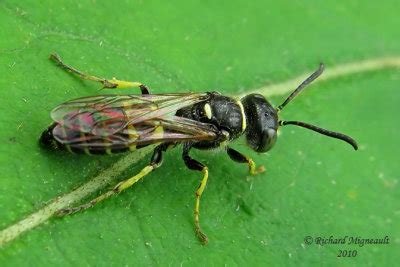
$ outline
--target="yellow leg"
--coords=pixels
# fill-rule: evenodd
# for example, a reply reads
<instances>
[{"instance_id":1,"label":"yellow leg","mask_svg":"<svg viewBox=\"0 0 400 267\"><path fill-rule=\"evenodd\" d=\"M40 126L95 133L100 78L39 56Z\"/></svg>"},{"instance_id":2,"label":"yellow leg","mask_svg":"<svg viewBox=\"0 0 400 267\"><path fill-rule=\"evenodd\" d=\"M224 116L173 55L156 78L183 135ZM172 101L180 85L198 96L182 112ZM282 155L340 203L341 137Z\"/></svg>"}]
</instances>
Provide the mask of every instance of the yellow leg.
<instances>
[{"instance_id":1,"label":"yellow leg","mask_svg":"<svg viewBox=\"0 0 400 267\"><path fill-rule=\"evenodd\" d=\"M146 86L139 82L133 82L118 80L116 78L108 79L101 78L94 76L86 74L64 63L58 54L55 53L50 55L50 59L54 61L60 66L70 72L79 76L80 78L93 81L99 82L103 84L103 88L111 89L116 88L120 89L137 87L141 89L143 95L144 94L149 94L148 89Z\"/></svg>"},{"instance_id":2,"label":"yellow leg","mask_svg":"<svg viewBox=\"0 0 400 267\"><path fill-rule=\"evenodd\" d=\"M196 199L194 213L195 227L195 231L197 235L204 245L208 243L208 238L201 230L199 222L199 217L200 199L203 192L206 186L208 178L208 169L209 168L205 167L202 169L203 175L203 177L198 188L195 193Z\"/></svg>"},{"instance_id":3,"label":"yellow leg","mask_svg":"<svg viewBox=\"0 0 400 267\"><path fill-rule=\"evenodd\" d=\"M248 163L249 169L249 173L252 175L256 175L265 171L265 167L263 166L261 166L257 169L256 170L256 165L254 161L250 158L245 157L247 158L246 159Z\"/></svg>"},{"instance_id":4,"label":"yellow leg","mask_svg":"<svg viewBox=\"0 0 400 267\"><path fill-rule=\"evenodd\" d=\"M227 149L227 152L230 158L236 162L241 163L247 163L249 167L249 171L251 175L255 175L261 173L265 171L265 167L261 166L257 169L256 170L256 165L252 159L241 153L229 147Z\"/></svg>"},{"instance_id":5,"label":"yellow leg","mask_svg":"<svg viewBox=\"0 0 400 267\"><path fill-rule=\"evenodd\" d=\"M86 209L92 207L99 202L104 200L125 190L130 187L134 184L152 171L157 167L159 166L155 165L149 165L145 167L138 173L138 174L128 179L123 181L118 184L111 190L99 196L87 203L76 207L62 209L57 212L56 215L59 216L63 216L75 213Z\"/></svg>"}]
</instances>

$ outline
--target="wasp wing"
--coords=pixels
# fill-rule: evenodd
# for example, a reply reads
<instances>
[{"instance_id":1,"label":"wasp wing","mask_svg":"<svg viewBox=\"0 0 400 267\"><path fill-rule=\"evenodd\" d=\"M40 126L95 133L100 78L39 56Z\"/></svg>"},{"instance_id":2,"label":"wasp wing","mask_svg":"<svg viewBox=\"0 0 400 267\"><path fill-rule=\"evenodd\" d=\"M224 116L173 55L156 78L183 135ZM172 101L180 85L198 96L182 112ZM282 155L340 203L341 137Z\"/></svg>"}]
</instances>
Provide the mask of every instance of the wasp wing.
<instances>
[{"instance_id":1,"label":"wasp wing","mask_svg":"<svg viewBox=\"0 0 400 267\"><path fill-rule=\"evenodd\" d=\"M81 98L69 101L58 106L51 112L51 116L54 121L66 128L76 132L88 133L97 136L108 136L113 135L130 125L135 125L145 121L148 121L168 115L174 115L177 110L205 100L209 97L207 93L178 93L176 94L159 94L137 95L104 95Z\"/></svg>"},{"instance_id":2,"label":"wasp wing","mask_svg":"<svg viewBox=\"0 0 400 267\"><path fill-rule=\"evenodd\" d=\"M92 152L106 149L115 150L119 150L127 148L135 148L139 146L164 142L202 141L203 140L215 140L218 136L218 130L213 124L208 124L177 116L168 116L160 118L147 120L134 124L129 124L121 130L111 135L105 136L86 133L69 128L59 124L53 129L53 135L57 141L61 143L77 149L88 149Z\"/></svg>"}]
</instances>

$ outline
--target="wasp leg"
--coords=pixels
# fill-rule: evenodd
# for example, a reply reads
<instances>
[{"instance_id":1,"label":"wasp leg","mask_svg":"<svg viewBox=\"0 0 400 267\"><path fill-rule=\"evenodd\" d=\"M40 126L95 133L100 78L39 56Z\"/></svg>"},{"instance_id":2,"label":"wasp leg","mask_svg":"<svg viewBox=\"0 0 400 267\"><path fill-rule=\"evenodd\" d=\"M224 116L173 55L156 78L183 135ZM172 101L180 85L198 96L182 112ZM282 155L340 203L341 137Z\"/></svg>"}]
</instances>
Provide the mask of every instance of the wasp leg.
<instances>
[{"instance_id":1,"label":"wasp leg","mask_svg":"<svg viewBox=\"0 0 400 267\"><path fill-rule=\"evenodd\" d=\"M133 82L118 80L116 78L108 79L101 78L94 76L86 74L64 63L61 58L58 54L55 53L50 55L50 59L56 62L59 66L68 71L79 76L80 78L93 81L99 82L103 84L103 88L113 89L114 88L122 89L127 88L138 87L141 91L142 94L149 94L149 89L143 84L139 82Z\"/></svg>"},{"instance_id":2,"label":"wasp leg","mask_svg":"<svg viewBox=\"0 0 400 267\"><path fill-rule=\"evenodd\" d=\"M119 183L111 190L97 197L85 204L76 207L61 209L55 214L58 216L63 216L75 213L92 207L99 202L104 200L125 190L130 187L145 176L151 172L155 169L161 166L162 162L162 152L166 150L166 148L163 144L154 150L150 164L143 168L139 173L134 176Z\"/></svg>"},{"instance_id":3,"label":"wasp leg","mask_svg":"<svg viewBox=\"0 0 400 267\"><path fill-rule=\"evenodd\" d=\"M196 160L191 158L189 154L190 147L185 146L184 151L182 156L186 166L190 169L193 170L201 171L203 173L203 177L195 193L196 200L195 205L194 212L195 232L198 237L203 244L207 244L208 242L208 238L201 230L199 222L199 217L200 199L205 188L207 183L208 177L208 168L204 165Z\"/></svg>"},{"instance_id":4,"label":"wasp leg","mask_svg":"<svg viewBox=\"0 0 400 267\"><path fill-rule=\"evenodd\" d=\"M256 165L252 159L233 149L228 147L227 150L227 152L230 158L234 161L240 163L247 163L249 167L249 171L251 175L255 175L261 173L265 171L265 167L261 166L257 169L256 170Z\"/></svg>"}]
</instances>

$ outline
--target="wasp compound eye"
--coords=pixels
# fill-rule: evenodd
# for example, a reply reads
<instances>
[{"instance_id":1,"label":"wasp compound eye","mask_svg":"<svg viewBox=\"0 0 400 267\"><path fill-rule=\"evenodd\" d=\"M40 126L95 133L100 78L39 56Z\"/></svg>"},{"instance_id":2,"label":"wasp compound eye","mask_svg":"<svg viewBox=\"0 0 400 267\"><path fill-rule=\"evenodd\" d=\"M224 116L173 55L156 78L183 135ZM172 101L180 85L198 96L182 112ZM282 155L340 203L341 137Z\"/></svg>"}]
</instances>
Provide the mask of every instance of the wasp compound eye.
<instances>
[{"instance_id":1,"label":"wasp compound eye","mask_svg":"<svg viewBox=\"0 0 400 267\"><path fill-rule=\"evenodd\" d=\"M254 150L261 153L266 152L272 148L276 141L277 135L278 121L277 112L266 99L262 95L258 94L251 94L244 97L241 101L244 108L247 121L246 136L247 144Z\"/></svg>"}]
</instances>

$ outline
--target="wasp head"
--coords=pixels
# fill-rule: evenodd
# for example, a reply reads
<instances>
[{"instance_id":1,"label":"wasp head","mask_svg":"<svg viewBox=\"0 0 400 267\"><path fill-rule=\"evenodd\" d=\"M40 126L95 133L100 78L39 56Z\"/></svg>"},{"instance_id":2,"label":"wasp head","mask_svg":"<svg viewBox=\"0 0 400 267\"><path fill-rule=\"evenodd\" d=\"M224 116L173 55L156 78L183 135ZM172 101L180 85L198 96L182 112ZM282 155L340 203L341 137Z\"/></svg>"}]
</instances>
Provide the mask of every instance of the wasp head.
<instances>
[{"instance_id":1,"label":"wasp head","mask_svg":"<svg viewBox=\"0 0 400 267\"><path fill-rule=\"evenodd\" d=\"M246 119L247 126L246 127L246 137L247 143L251 148L257 152L264 153L271 149L275 143L277 138L277 130L279 125L277 112L265 98L265 97L259 94L250 94L241 99L244 108Z\"/></svg>"},{"instance_id":2,"label":"wasp head","mask_svg":"<svg viewBox=\"0 0 400 267\"><path fill-rule=\"evenodd\" d=\"M356 141L350 137L344 134L324 129L308 123L297 121L278 121L278 112L280 111L300 93L304 88L321 75L324 69L324 65L321 63L318 69L299 85L286 99L281 105L274 109L268 101L261 94L251 94L244 97L241 101L244 108L247 122L246 133L247 144L254 150L258 152L267 152L275 144L277 136L277 130L279 126L292 125L298 126L317 132L326 136L341 140L351 145L355 150L359 149Z\"/></svg>"}]
</instances>

